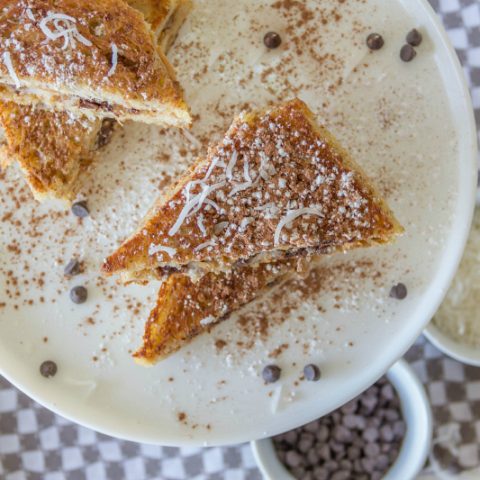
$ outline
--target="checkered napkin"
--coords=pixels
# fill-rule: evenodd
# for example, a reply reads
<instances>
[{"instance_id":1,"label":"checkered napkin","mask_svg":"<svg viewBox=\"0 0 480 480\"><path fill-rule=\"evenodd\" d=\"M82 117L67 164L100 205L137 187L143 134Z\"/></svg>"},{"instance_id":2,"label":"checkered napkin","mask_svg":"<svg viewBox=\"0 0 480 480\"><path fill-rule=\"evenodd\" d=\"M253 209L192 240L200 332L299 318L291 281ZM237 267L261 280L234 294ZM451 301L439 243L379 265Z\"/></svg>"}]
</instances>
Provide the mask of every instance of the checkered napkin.
<instances>
[{"instance_id":1,"label":"checkered napkin","mask_svg":"<svg viewBox=\"0 0 480 480\"><path fill-rule=\"evenodd\" d=\"M261 480L248 444L229 448L179 448L155 447L116 440L71 423L41 407L0 378L0 480L202 480ZM480 368L467 367L446 357L421 338L410 351L407 356L425 386L430 399L435 419L435 442L430 459L436 470L452 474L480 466ZM480 137L480 0L429 0L443 19L469 79Z\"/></svg>"}]
</instances>

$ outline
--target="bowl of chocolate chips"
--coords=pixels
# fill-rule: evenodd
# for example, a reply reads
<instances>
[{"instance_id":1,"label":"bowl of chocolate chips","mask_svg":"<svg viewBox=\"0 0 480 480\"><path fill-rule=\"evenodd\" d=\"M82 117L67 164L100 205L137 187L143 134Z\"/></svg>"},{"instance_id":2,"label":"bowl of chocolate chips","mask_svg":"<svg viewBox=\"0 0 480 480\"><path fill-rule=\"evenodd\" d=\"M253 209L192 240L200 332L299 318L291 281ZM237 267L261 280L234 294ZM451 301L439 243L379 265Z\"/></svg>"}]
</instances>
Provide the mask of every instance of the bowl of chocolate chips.
<instances>
[{"instance_id":1,"label":"bowl of chocolate chips","mask_svg":"<svg viewBox=\"0 0 480 480\"><path fill-rule=\"evenodd\" d=\"M304 426L275 437L252 442L253 454L266 480L413 480L424 466L430 449L432 433L432 418L429 403L422 385L409 365L403 359L394 365L385 376L363 393L332 413Z\"/></svg>"}]
</instances>

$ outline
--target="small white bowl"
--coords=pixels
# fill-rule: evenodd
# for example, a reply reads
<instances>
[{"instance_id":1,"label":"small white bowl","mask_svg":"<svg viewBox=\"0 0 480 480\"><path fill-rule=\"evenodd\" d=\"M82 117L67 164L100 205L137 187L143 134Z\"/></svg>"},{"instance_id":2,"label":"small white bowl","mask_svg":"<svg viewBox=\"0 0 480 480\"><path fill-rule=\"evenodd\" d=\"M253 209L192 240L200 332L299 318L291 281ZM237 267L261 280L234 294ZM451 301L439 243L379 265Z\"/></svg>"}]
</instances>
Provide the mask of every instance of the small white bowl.
<instances>
[{"instance_id":1,"label":"small white bowl","mask_svg":"<svg viewBox=\"0 0 480 480\"><path fill-rule=\"evenodd\" d=\"M456 341L436 327L432 321L423 332L427 338L434 346L447 355L463 363L474 366L480 366L480 349L458 341Z\"/></svg>"},{"instance_id":2,"label":"small white bowl","mask_svg":"<svg viewBox=\"0 0 480 480\"><path fill-rule=\"evenodd\" d=\"M474 366L480 366L480 349L458 341L444 333L431 321L423 332L430 342L442 352L460 362ZM476 201L477 209L480 208L480 188L477 191L477 199Z\"/></svg>"},{"instance_id":3,"label":"small white bowl","mask_svg":"<svg viewBox=\"0 0 480 480\"><path fill-rule=\"evenodd\" d=\"M432 416L429 402L422 385L411 368L404 360L400 360L387 372L387 377L394 387L400 399L402 413L407 426L406 432L398 458L386 474L383 480L413 480L423 468L430 450L432 435ZM253 453L259 468L264 476L265 480L295 480L278 458L271 438L251 442Z\"/></svg>"}]
</instances>

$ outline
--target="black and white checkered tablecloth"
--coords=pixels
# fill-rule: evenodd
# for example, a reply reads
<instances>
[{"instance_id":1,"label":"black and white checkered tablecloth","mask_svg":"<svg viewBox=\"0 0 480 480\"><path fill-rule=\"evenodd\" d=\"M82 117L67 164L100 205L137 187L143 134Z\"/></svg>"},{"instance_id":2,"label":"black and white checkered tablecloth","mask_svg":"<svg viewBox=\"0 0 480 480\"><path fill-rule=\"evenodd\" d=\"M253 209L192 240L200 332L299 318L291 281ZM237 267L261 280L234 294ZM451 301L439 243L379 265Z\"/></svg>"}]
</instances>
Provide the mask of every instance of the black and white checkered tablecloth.
<instances>
[{"instance_id":1,"label":"black and white checkered tablecloth","mask_svg":"<svg viewBox=\"0 0 480 480\"><path fill-rule=\"evenodd\" d=\"M181 448L155 447L116 440L71 423L41 407L0 378L0 480L150 480L199 479L254 480L261 478L248 445L225 448ZM422 338L411 350L407 356L425 385L430 398L435 418L435 443L431 458L445 471L452 473L480 466L480 368L469 367L445 357ZM480 137L480 0L429 0L443 20L469 79Z\"/></svg>"}]
</instances>

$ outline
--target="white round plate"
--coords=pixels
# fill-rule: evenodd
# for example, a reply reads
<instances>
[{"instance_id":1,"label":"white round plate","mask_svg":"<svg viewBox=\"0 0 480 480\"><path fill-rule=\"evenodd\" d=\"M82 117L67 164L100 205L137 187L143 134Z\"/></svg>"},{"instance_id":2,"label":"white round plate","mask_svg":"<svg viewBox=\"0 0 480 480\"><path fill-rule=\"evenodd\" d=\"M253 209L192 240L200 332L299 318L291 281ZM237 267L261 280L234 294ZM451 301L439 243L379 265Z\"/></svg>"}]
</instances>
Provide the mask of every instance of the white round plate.
<instances>
[{"instance_id":1,"label":"white round plate","mask_svg":"<svg viewBox=\"0 0 480 480\"><path fill-rule=\"evenodd\" d=\"M190 135L143 125L126 124L83 179L83 193L89 202L91 216L81 222L55 204L36 205L16 168L9 169L0 183L0 287L0 367L2 374L43 405L75 421L114 436L137 441L171 445L228 444L270 436L313 420L351 399L380 377L410 346L438 307L458 264L473 212L476 178L474 125L470 102L459 64L432 10L424 0L304 1L198 0L170 55L196 119ZM137 347L158 285L124 287L98 275L100 263L136 225L168 180L195 158L205 143L219 138L240 108L258 106L295 96L303 98L371 176L407 231L395 245L358 251L325 259L308 281L289 285L203 335L174 356L148 370L134 364L129 354ZM404 64L398 56L408 30L418 27L425 38L414 61ZM273 361L282 367L282 381L266 387L261 380L262 366ZM63 277L63 267L74 254L85 259L85 273L70 280ZM322 380L314 384L300 380L303 365L313 362L321 365ZM68 292L76 284L87 285L89 301L81 306L70 303ZM261 41L268 30L279 31L284 41L279 49L268 52ZM385 37L385 48L369 53L364 42L370 32L379 32ZM54 360L60 369L56 377L47 380L37 372L43 360ZM390 287L398 282L406 283L410 294L403 302L389 298Z\"/></svg>"}]
</instances>

